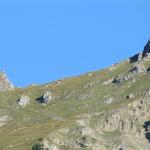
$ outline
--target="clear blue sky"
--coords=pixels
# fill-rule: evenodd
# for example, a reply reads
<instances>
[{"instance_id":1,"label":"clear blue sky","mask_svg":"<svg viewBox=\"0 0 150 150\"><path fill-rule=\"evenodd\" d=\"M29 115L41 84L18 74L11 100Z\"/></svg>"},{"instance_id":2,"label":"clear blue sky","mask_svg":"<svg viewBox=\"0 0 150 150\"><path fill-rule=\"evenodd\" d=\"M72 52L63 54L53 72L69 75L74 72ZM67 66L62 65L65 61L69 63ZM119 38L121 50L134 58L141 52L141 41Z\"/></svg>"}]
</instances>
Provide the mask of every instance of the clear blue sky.
<instances>
[{"instance_id":1,"label":"clear blue sky","mask_svg":"<svg viewBox=\"0 0 150 150\"><path fill-rule=\"evenodd\" d=\"M128 57L142 50L143 47L150 37L150 11L149 13L150 4L150 0L81 0L1 0L0 3L0 69L5 70L16 86L25 86L34 83L39 83L39 84L51 81L68 76L75 76L86 72L103 68Z\"/></svg>"}]
</instances>

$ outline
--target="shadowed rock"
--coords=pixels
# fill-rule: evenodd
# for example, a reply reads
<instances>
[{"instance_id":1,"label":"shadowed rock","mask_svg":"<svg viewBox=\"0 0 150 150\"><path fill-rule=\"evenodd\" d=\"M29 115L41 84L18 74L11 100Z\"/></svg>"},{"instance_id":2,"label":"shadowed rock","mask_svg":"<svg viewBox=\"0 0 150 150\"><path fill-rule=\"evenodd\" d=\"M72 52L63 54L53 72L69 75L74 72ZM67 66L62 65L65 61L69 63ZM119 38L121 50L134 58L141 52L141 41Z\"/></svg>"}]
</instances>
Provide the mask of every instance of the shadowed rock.
<instances>
[{"instance_id":1,"label":"shadowed rock","mask_svg":"<svg viewBox=\"0 0 150 150\"><path fill-rule=\"evenodd\" d=\"M146 121L148 122L145 122L143 128L144 126L145 132L145 136L146 138L149 142L150 144L150 121Z\"/></svg>"},{"instance_id":2,"label":"shadowed rock","mask_svg":"<svg viewBox=\"0 0 150 150\"><path fill-rule=\"evenodd\" d=\"M130 62L130 63L137 62L139 59L139 55L141 54L137 54L129 58Z\"/></svg>"}]
</instances>

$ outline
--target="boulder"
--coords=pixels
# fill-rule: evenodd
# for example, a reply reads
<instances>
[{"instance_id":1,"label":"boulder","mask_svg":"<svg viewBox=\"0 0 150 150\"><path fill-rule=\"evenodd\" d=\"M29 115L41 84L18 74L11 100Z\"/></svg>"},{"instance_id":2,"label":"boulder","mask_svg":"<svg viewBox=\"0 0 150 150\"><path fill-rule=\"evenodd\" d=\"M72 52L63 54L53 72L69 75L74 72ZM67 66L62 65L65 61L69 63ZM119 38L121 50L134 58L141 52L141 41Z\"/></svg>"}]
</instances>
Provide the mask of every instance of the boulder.
<instances>
[{"instance_id":1,"label":"boulder","mask_svg":"<svg viewBox=\"0 0 150 150\"><path fill-rule=\"evenodd\" d=\"M107 105L111 104L111 103L115 100L111 97L108 98L103 102Z\"/></svg>"},{"instance_id":2,"label":"boulder","mask_svg":"<svg viewBox=\"0 0 150 150\"><path fill-rule=\"evenodd\" d=\"M21 96L21 97L17 102L18 105L22 107L24 107L29 104L30 100L30 98L28 96L25 95Z\"/></svg>"},{"instance_id":3,"label":"boulder","mask_svg":"<svg viewBox=\"0 0 150 150\"><path fill-rule=\"evenodd\" d=\"M134 98L134 93L131 93L125 97L128 99Z\"/></svg>"},{"instance_id":4,"label":"boulder","mask_svg":"<svg viewBox=\"0 0 150 150\"><path fill-rule=\"evenodd\" d=\"M54 100L54 96L51 95L53 94L49 91L46 91L43 96L43 103L49 103L53 101Z\"/></svg>"},{"instance_id":5,"label":"boulder","mask_svg":"<svg viewBox=\"0 0 150 150\"><path fill-rule=\"evenodd\" d=\"M117 76L113 79L112 83L122 83L123 81L123 77L121 76Z\"/></svg>"}]
</instances>

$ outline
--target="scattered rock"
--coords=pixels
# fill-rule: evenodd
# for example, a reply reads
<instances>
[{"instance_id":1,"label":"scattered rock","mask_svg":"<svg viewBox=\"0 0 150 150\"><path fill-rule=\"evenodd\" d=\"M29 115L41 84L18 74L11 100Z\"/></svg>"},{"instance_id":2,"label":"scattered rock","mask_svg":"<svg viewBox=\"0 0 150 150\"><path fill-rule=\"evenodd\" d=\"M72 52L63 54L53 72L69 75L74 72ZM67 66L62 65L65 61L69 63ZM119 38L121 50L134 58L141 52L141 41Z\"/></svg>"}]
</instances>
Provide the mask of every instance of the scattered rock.
<instances>
[{"instance_id":1,"label":"scattered rock","mask_svg":"<svg viewBox=\"0 0 150 150\"><path fill-rule=\"evenodd\" d=\"M94 95L91 93L83 93L85 94L81 94L79 97L79 100L84 100L92 98L94 98Z\"/></svg>"},{"instance_id":2,"label":"scattered rock","mask_svg":"<svg viewBox=\"0 0 150 150\"><path fill-rule=\"evenodd\" d=\"M104 103L108 105L112 103L114 100L112 97L107 98L104 102Z\"/></svg>"},{"instance_id":3,"label":"scattered rock","mask_svg":"<svg viewBox=\"0 0 150 150\"><path fill-rule=\"evenodd\" d=\"M106 117L105 121L102 127L103 130L108 131L120 130L123 131L135 130L136 126L135 125L136 120L134 119L127 118L118 112L116 112L112 114L107 114Z\"/></svg>"},{"instance_id":4,"label":"scattered rock","mask_svg":"<svg viewBox=\"0 0 150 150\"><path fill-rule=\"evenodd\" d=\"M28 96L24 95L22 96L21 97L17 102L18 105L22 107L24 107L30 103L30 98Z\"/></svg>"},{"instance_id":5,"label":"scattered rock","mask_svg":"<svg viewBox=\"0 0 150 150\"><path fill-rule=\"evenodd\" d=\"M0 118L0 127L6 124L6 123L9 119L10 118L6 115L5 115L1 117Z\"/></svg>"}]
</instances>

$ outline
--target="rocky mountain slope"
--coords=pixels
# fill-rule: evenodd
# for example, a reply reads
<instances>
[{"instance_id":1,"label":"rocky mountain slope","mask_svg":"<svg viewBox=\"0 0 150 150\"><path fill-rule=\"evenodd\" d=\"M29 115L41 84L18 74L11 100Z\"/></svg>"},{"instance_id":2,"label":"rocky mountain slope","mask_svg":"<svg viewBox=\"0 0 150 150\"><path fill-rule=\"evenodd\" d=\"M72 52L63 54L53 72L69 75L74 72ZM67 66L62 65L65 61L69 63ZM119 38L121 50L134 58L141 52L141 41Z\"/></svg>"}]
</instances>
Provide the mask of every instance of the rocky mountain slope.
<instances>
[{"instance_id":1,"label":"rocky mountain slope","mask_svg":"<svg viewBox=\"0 0 150 150\"><path fill-rule=\"evenodd\" d=\"M149 40L142 52L126 60L100 71L92 72L77 77L69 78L38 86L34 85L24 88L15 88L3 72L0 76L0 150L149 150L150 148L150 42Z\"/></svg>"}]
</instances>

